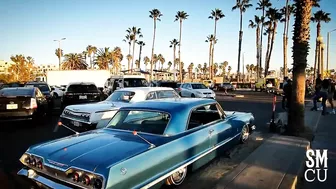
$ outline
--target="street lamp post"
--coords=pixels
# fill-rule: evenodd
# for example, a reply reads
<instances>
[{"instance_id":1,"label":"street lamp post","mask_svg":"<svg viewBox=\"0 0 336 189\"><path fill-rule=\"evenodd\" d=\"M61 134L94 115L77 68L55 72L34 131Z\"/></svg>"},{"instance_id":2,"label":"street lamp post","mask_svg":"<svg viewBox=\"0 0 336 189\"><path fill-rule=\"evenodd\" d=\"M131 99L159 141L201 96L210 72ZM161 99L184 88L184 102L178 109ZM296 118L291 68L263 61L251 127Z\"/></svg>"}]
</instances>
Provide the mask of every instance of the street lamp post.
<instances>
[{"instance_id":1,"label":"street lamp post","mask_svg":"<svg viewBox=\"0 0 336 189\"><path fill-rule=\"evenodd\" d=\"M62 38L58 40L53 40L56 41L59 43L59 70L61 70L61 41L66 39L67 38Z\"/></svg>"},{"instance_id":2,"label":"street lamp post","mask_svg":"<svg viewBox=\"0 0 336 189\"><path fill-rule=\"evenodd\" d=\"M330 43L330 33L334 32L335 30L336 32L336 29L334 29L330 31L327 33L327 63L326 68L328 71L329 65L329 53L330 45L329 47Z\"/></svg>"}]
</instances>

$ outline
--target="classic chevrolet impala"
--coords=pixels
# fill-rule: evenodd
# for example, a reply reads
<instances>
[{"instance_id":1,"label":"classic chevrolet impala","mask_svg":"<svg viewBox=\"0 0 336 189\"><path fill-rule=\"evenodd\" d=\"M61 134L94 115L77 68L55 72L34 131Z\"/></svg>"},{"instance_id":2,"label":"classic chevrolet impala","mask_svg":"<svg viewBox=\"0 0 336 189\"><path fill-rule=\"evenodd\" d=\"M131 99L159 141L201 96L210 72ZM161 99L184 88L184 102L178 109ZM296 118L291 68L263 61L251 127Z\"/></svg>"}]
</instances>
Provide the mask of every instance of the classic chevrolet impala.
<instances>
[{"instance_id":1,"label":"classic chevrolet impala","mask_svg":"<svg viewBox=\"0 0 336 189\"><path fill-rule=\"evenodd\" d=\"M181 98L177 99L163 99L136 103L126 107L121 107L105 128L86 132L32 146L23 154L20 160L24 166L18 174L29 178L38 183L51 188L109 188L117 189L140 188L158 188L163 184L175 186L182 184L188 172L196 169L205 164L218 155L220 150L226 150L239 142L243 143L247 140L250 133L255 129L254 118L251 113L233 112L225 112L214 99Z\"/></svg>"}]
</instances>

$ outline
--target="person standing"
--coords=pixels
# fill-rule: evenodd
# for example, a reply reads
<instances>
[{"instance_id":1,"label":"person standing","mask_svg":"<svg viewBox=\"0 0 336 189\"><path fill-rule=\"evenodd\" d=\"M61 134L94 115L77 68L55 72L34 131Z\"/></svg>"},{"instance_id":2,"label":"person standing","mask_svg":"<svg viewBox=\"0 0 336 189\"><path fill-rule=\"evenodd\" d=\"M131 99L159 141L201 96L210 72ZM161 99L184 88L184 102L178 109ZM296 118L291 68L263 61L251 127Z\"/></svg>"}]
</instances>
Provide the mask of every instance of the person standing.
<instances>
[{"instance_id":1,"label":"person standing","mask_svg":"<svg viewBox=\"0 0 336 189\"><path fill-rule=\"evenodd\" d=\"M332 112L331 110L330 114L334 114L336 113L334 108L333 99L335 92L336 88L335 90L335 83L331 80L333 79L329 79L329 83L328 96L328 101L331 106Z\"/></svg>"},{"instance_id":2,"label":"person standing","mask_svg":"<svg viewBox=\"0 0 336 189\"><path fill-rule=\"evenodd\" d=\"M285 91L288 79L287 75L285 78L284 76L283 86L282 87L284 95L283 94L282 104L282 108L286 110L286 95Z\"/></svg>"},{"instance_id":3,"label":"person standing","mask_svg":"<svg viewBox=\"0 0 336 189\"><path fill-rule=\"evenodd\" d=\"M319 92L314 96L313 101L314 106L313 107L311 110L313 111L317 111L317 100L322 97L322 105L323 109L322 111L322 115L327 115L328 113L326 111L326 103L328 96L328 90L330 85L329 80L330 79L324 79L322 82ZM317 83L316 84L317 86Z\"/></svg>"},{"instance_id":4,"label":"person standing","mask_svg":"<svg viewBox=\"0 0 336 189\"><path fill-rule=\"evenodd\" d=\"M287 110L289 110L291 105L292 93L292 80L290 79L288 79L284 89L285 97L286 101L285 105Z\"/></svg>"}]
</instances>

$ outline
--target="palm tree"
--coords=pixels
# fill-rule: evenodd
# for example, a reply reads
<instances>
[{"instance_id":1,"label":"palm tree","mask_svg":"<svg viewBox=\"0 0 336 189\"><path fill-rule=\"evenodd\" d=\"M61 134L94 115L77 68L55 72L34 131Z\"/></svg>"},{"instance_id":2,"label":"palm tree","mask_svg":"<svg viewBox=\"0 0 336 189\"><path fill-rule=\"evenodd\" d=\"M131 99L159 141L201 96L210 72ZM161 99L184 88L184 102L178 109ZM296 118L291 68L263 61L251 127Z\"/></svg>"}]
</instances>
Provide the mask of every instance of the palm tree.
<instances>
[{"instance_id":1,"label":"palm tree","mask_svg":"<svg viewBox=\"0 0 336 189\"><path fill-rule=\"evenodd\" d=\"M115 73L117 74L121 69L121 61L123 60L123 56L121 50L121 48L119 47L115 47L111 53L112 66L114 70L114 74Z\"/></svg>"},{"instance_id":2,"label":"palm tree","mask_svg":"<svg viewBox=\"0 0 336 189\"><path fill-rule=\"evenodd\" d=\"M209 35L205 41L205 42L209 43L209 68L212 68L213 67L212 62L213 61L212 58L213 56L212 55L213 51L212 51L214 47L213 44L213 43L217 43L218 39L215 39L214 35ZM210 79L212 75L212 74L210 71L209 75L210 73Z\"/></svg>"},{"instance_id":3,"label":"palm tree","mask_svg":"<svg viewBox=\"0 0 336 189\"><path fill-rule=\"evenodd\" d=\"M179 61L179 65L180 71L179 69L180 76L180 80L181 84L183 82L182 73L183 66L181 66L181 51L180 53L181 48L181 44L182 30L182 24L183 20L186 20L187 19L189 15L186 12L182 11L178 11L176 15L175 16L175 20L173 21L179 21L180 23L179 41L178 56Z\"/></svg>"},{"instance_id":4,"label":"palm tree","mask_svg":"<svg viewBox=\"0 0 336 189\"><path fill-rule=\"evenodd\" d=\"M256 10L261 10L262 12L262 16L261 18L262 22L261 26L260 43L260 51L259 55L260 55L259 63L257 68L259 68L259 77L261 77L262 73L262 54L263 56L262 52L263 48L262 49L263 44L263 40L264 24L264 20L267 7L268 8L272 6L272 2L271 4L270 0L259 0L258 4L257 2L258 7L256 7Z\"/></svg>"},{"instance_id":5,"label":"palm tree","mask_svg":"<svg viewBox=\"0 0 336 189\"><path fill-rule=\"evenodd\" d=\"M159 54L157 58L158 60L161 64L161 70L163 70L163 66L165 62L165 59L162 54ZM160 65L159 68L160 70Z\"/></svg>"},{"instance_id":6,"label":"palm tree","mask_svg":"<svg viewBox=\"0 0 336 189\"><path fill-rule=\"evenodd\" d=\"M131 62L133 58L131 54L129 54L126 56L126 60L127 59L129 63Z\"/></svg>"},{"instance_id":7,"label":"palm tree","mask_svg":"<svg viewBox=\"0 0 336 189\"><path fill-rule=\"evenodd\" d=\"M12 77L13 82L14 81L29 81L34 79L34 70L35 72L34 65L34 59L31 57L30 56L26 57L25 56L20 54L20 55L11 56L10 58L14 63L8 69L8 73L9 71L10 75L8 78L10 81Z\"/></svg>"},{"instance_id":8,"label":"palm tree","mask_svg":"<svg viewBox=\"0 0 336 189\"><path fill-rule=\"evenodd\" d=\"M266 56L265 74L267 74L269 68L271 56L273 49L275 38L277 27L278 22L281 20L282 16L278 9L274 8L269 8L267 11L266 15L268 16L271 26L269 29L269 33L268 33L270 41L270 45L268 50L267 48L268 53ZM266 75L265 76L266 78Z\"/></svg>"},{"instance_id":9,"label":"palm tree","mask_svg":"<svg viewBox=\"0 0 336 189\"><path fill-rule=\"evenodd\" d=\"M249 66L249 71L250 71L250 79L253 78L253 72L255 68L254 64L252 64ZM251 80L250 81L251 81Z\"/></svg>"},{"instance_id":10,"label":"palm tree","mask_svg":"<svg viewBox=\"0 0 336 189\"><path fill-rule=\"evenodd\" d=\"M73 53L69 53L64 55L65 59L62 64L62 69L69 70L80 70L87 69L87 65L82 54Z\"/></svg>"},{"instance_id":11,"label":"palm tree","mask_svg":"<svg viewBox=\"0 0 336 189\"><path fill-rule=\"evenodd\" d=\"M207 63L204 63L203 66L202 71L203 69L203 73L205 79L206 77L207 67Z\"/></svg>"},{"instance_id":12,"label":"palm tree","mask_svg":"<svg viewBox=\"0 0 336 189\"><path fill-rule=\"evenodd\" d=\"M192 74L193 74L192 70L194 69L194 63L191 63L188 67L188 71L189 79L193 79Z\"/></svg>"},{"instance_id":13,"label":"palm tree","mask_svg":"<svg viewBox=\"0 0 336 189\"><path fill-rule=\"evenodd\" d=\"M170 41L170 46L168 47L173 48L173 60L177 59L176 58L176 46L179 45L179 41L178 43L177 39L172 39L174 40ZM174 62L174 67L173 67L175 71L175 66L176 66Z\"/></svg>"},{"instance_id":14,"label":"palm tree","mask_svg":"<svg viewBox=\"0 0 336 189\"><path fill-rule=\"evenodd\" d=\"M219 69L218 63L215 63L213 67L212 74L213 72L213 76L217 76L216 75L218 71L218 67Z\"/></svg>"},{"instance_id":15,"label":"palm tree","mask_svg":"<svg viewBox=\"0 0 336 189\"><path fill-rule=\"evenodd\" d=\"M216 37L217 25L217 21L225 17L225 16L222 11L223 10L217 9L211 11L211 15L207 18L212 19L215 21L214 28L213 40L214 39L216 39L215 43L212 43L212 49L210 54L209 52L209 56L211 56L211 62L209 57L209 67L211 68L213 64L214 54L214 48L215 44L217 41ZM212 73L210 73L210 79L212 79Z\"/></svg>"},{"instance_id":16,"label":"palm tree","mask_svg":"<svg viewBox=\"0 0 336 189\"><path fill-rule=\"evenodd\" d=\"M305 126L304 116L305 88L305 71L307 63L307 58L309 50L310 26L311 11L313 4L312 0L295 0L296 7L295 16L294 30L293 35L293 71L292 98L289 110L288 117L288 132L294 135L299 135L300 132L304 132Z\"/></svg>"},{"instance_id":17,"label":"palm tree","mask_svg":"<svg viewBox=\"0 0 336 189\"><path fill-rule=\"evenodd\" d=\"M247 71L248 74L247 74L249 78L250 72L250 65L248 63L245 67ZM245 77L245 76L244 75L244 77Z\"/></svg>"},{"instance_id":18,"label":"palm tree","mask_svg":"<svg viewBox=\"0 0 336 189\"><path fill-rule=\"evenodd\" d=\"M154 65L155 70L157 70L157 69L156 65L157 67L158 57L156 53L155 55L154 53L152 62Z\"/></svg>"},{"instance_id":19,"label":"palm tree","mask_svg":"<svg viewBox=\"0 0 336 189\"><path fill-rule=\"evenodd\" d=\"M201 71L202 73L202 65L200 64L198 64L197 67L199 75L200 79L201 77L201 73L202 75Z\"/></svg>"},{"instance_id":20,"label":"palm tree","mask_svg":"<svg viewBox=\"0 0 336 189\"><path fill-rule=\"evenodd\" d=\"M136 68L140 68L140 61L138 60L135 61Z\"/></svg>"},{"instance_id":21,"label":"palm tree","mask_svg":"<svg viewBox=\"0 0 336 189\"><path fill-rule=\"evenodd\" d=\"M231 66L228 66L228 75L227 73L228 77L230 77L230 75L232 68Z\"/></svg>"},{"instance_id":22,"label":"palm tree","mask_svg":"<svg viewBox=\"0 0 336 189\"><path fill-rule=\"evenodd\" d=\"M238 54L238 70L237 68L238 82L239 80L240 66L241 50L243 35L243 27L242 29L243 23L243 14L248 8L252 7L252 4L250 4L250 0L237 0L236 3L236 4L233 8L232 6L232 11L239 9L240 13L240 24L239 37Z\"/></svg>"},{"instance_id":23,"label":"palm tree","mask_svg":"<svg viewBox=\"0 0 336 189\"><path fill-rule=\"evenodd\" d=\"M284 15L284 19L281 20L281 22L284 22L283 40L283 60L284 76L286 76L288 75L287 70L287 57L288 39L288 34L290 19L290 17L294 10L294 6L290 5L289 4L289 0L286 0L286 5L281 10L282 15Z\"/></svg>"},{"instance_id":24,"label":"palm tree","mask_svg":"<svg viewBox=\"0 0 336 189\"><path fill-rule=\"evenodd\" d=\"M140 47L139 52L139 60L138 58L139 62L139 67L137 68L140 68L141 59L142 47L146 45L145 44L143 41L137 41L137 43L139 46Z\"/></svg>"},{"instance_id":25,"label":"palm tree","mask_svg":"<svg viewBox=\"0 0 336 189\"><path fill-rule=\"evenodd\" d=\"M175 58L174 63L174 67L176 67L176 69L179 69L179 59L177 58Z\"/></svg>"},{"instance_id":26,"label":"palm tree","mask_svg":"<svg viewBox=\"0 0 336 189\"><path fill-rule=\"evenodd\" d=\"M109 47L104 47L106 48L101 48L97 50L96 55L94 62L99 68L99 69L103 69L107 70L109 69L109 65L110 65L112 61L111 58L111 52L109 51Z\"/></svg>"},{"instance_id":27,"label":"palm tree","mask_svg":"<svg viewBox=\"0 0 336 189\"><path fill-rule=\"evenodd\" d=\"M316 65L318 61L319 57L320 41L318 41L319 35L320 37L321 29L321 22L323 22L327 23L331 20L330 15L330 13L327 13L321 10L320 10L315 13L314 14L312 18L311 16L311 21L314 21L312 22L317 23L317 35L316 42L315 57L315 61L314 66L316 70ZM318 73L322 72L321 71L321 67L319 63L317 67ZM314 75L314 79L315 79L316 71L315 71Z\"/></svg>"},{"instance_id":28,"label":"palm tree","mask_svg":"<svg viewBox=\"0 0 336 189\"><path fill-rule=\"evenodd\" d=\"M170 71L171 67L173 64L170 60L168 63L168 69L167 67L168 71Z\"/></svg>"},{"instance_id":29,"label":"palm tree","mask_svg":"<svg viewBox=\"0 0 336 189\"><path fill-rule=\"evenodd\" d=\"M150 64L151 68L151 73L150 80L152 80L153 74L153 67L154 51L155 40L156 32L156 21L161 21L161 16L163 16L160 11L161 10L155 9L152 10L148 12L150 13L149 17L153 19L154 24L153 41L152 47L151 60L150 58L151 62Z\"/></svg>"},{"instance_id":30,"label":"palm tree","mask_svg":"<svg viewBox=\"0 0 336 189\"><path fill-rule=\"evenodd\" d=\"M86 48L87 53L90 58L90 66L88 66L92 69L93 68L93 64L94 56L95 55L97 51L97 47L90 45L89 44Z\"/></svg>"},{"instance_id":31,"label":"palm tree","mask_svg":"<svg viewBox=\"0 0 336 189\"><path fill-rule=\"evenodd\" d=\"M144 61L145 66L145 70L147 70L147 66L150 61L151 61L148 56L145 56L143 61Z\"/></svg>"},{"instance_id":32,"label":"palm tree","mask_svg":"<svg viewBox=\"0 0 336 189\"><path fill-rule=\"evenodd\" d=\"M256 65L260 64L259 63L260 57L260 53L259 55L260 51L260 24L262 24L262 19L259 17L255 15L254 22L253 20L249 20L249 27L252 28L256 28L256 51L257 49L256 56L257 62L256 62L257 64ZM259 74L258 70L257 73L258 74Z\"/></svg>"},{"instance_id":33,"label":"palm tree","mask_svg":"<svg viewBox=\"0 0 336 189\"><path fill-rule=\"evenodd\" d=\"M122 40L127 43L128 43L129 47L128 55L129 54L131 54L131 45L133 40L133 36L131 36L131 32L128 30L126 30L127 34L126 33L125 39ZM128 68L126 69L130 70L131 69L130 65L131 66L130 64L130 62L131 64L130 59L128 59Z\"/></svg>"},{"instance_id":34,"label":"palm tree","mask_svg":"<svg viewBox=\"0 0 336 189\"><path fill-rule=\"evenodd\" d=\"M59 48L58 47L55 51L55 55L58 57L59 61L60 63L61 61L61 57L63 57L63 50ZM59 69L60 69L60 68L59 67Z\"/></svg>"},{"instance_id":35,"label":"palm tree","mask_svg":"<svg viewBox=\"0 0 336 189\"><path fill-rule=\"evenodd\" d=\"M127 33L131 33L130 34L131 37L130 37L132 40L133 45L132 58L133 56L132 60L131 69L131 74L133 71L134 58L135 48L135 44L137 40L137 38L142 38L143 36L141 32L141 28L138 28L134 26L132 28L128 28L127 31Z\"/></svg>"}]
</instances>

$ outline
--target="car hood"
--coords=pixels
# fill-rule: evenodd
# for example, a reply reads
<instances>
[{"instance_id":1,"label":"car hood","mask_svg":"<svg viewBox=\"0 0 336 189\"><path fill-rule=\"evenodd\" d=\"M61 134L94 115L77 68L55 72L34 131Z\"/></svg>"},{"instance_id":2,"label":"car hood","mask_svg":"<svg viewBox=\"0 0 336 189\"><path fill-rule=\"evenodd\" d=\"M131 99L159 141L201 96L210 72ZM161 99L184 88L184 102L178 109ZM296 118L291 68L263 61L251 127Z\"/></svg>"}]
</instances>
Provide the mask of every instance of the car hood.
<instances>
[{"instance_id":1,"label":"car hood","mask_svg":"<svg viewBox=\"0 0 336 189\"><path fill-rule=\"evenodd\" d=\"M210 89L193 89L194 91L198 91L202 93L207 92L205 93L210 93L214 92Z\"/></svg>"},{"instance_id":2,"label":"car hood","mask_svg":"<svg viewBox=\"0 0 336 189\"><path fill-rule=\"evenodd\" d=\"M129 105L129 103L123 102L117 102L105 101L101 101L103 102L96 103L80 104L67 106L66 109L77 112L85 112L92 113L96 112L101 111L113 110L118 109L121 107Z\"/></svg>"},{"instance_id":3,"label":"car hood","mask_svg":"<svg viewBox=\"0 0 336 189\"><path fill-rule=\"evenodd\" d=\"M100 164L105 170L109 166L110 166L124 160L143 152L149 150L149 145L138 137L129 132L124 132L107 129L101 129L103 130L98 130L81 134L77 136L75 135L40 144L30 148L27 152L44 158L44 161L55 166L63 166L58 168L66 169L70 167L76 167L94 172ZM57 162L56 164L51 162ZM152 137L151 139L155 141Z\"/></svg>"}]
</instances>

